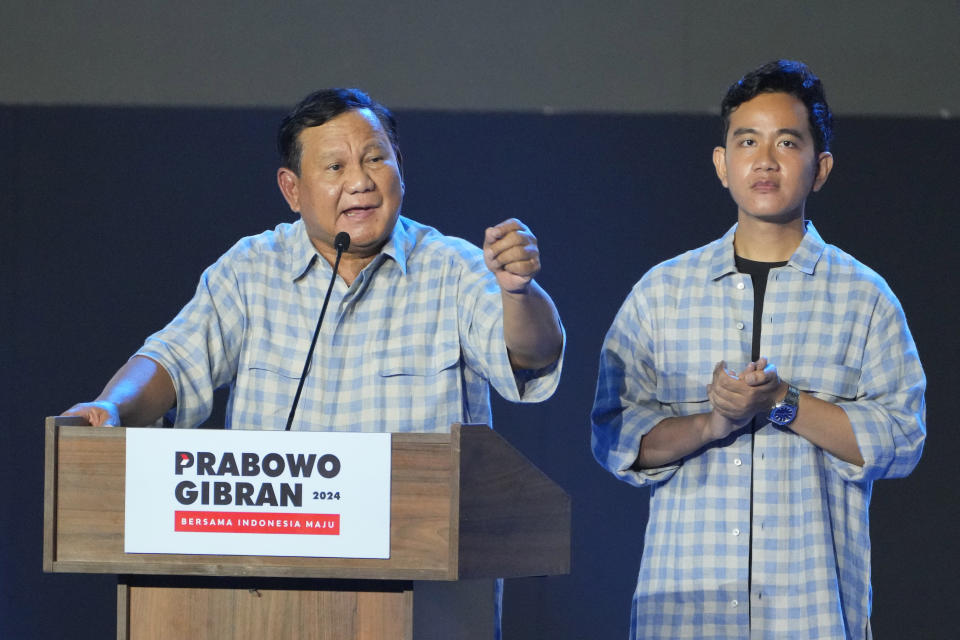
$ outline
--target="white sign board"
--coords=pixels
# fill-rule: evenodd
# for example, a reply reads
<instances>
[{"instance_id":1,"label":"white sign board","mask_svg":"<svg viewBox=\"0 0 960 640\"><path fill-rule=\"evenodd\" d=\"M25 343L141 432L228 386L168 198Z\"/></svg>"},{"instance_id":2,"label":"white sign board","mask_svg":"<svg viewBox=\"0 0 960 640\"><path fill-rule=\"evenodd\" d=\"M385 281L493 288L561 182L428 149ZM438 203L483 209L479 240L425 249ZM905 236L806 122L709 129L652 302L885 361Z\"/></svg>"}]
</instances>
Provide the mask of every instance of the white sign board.
<instances>
[{"instance_id":1,"label":"white sign board","mask_svg":"<svg viewBox=\"0 0 960 640\"><path fill-rule=\"evenodd\" d=\"M391 434L163 429L127 429L124 549L129 553L156 553L369 558L389 558Z\"/></svg>"}]
</instances>

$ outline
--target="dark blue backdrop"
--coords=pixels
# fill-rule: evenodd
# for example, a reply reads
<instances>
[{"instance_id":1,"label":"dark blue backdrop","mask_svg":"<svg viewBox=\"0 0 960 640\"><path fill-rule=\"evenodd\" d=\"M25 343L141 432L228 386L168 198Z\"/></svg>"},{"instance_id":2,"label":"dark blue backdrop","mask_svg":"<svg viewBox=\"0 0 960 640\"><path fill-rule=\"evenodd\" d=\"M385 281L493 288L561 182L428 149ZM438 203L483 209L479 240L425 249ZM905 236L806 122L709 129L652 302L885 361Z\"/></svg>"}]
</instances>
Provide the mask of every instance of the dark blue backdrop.
<instances>
[{"instance_id":1,"label":"dark blue backdrop","mask_svg":"<svg viewBox=\"0 0 960 640\"><path fill-rule=\"evenodd\" d=\"M0 107L0 200L4 234L0 357L4 368L0 531L0 638L106 638L115 635L115 583L112 577L42 574L42 418L96 395L117 367L191 296L201 270L239 238L292 218L275 187L274 131L281 112L267 110ZM516 406L496 401L495 427L574 497L573 570L571 576L507 581L505 606L505 638L625 638L646 517L647 493L616 481L592 462L588 421L602 336L631 285L654 263L712 240L733 224L736 210L714 177L710 157L719 126L711 117L400 112L407 189L404 214L479 243L484 227L514 215L528 223L540 239L544 268L539 280L557 301L569 335L563 380L555 397L541 406ZM951 272L960 211L953 150L960 147L960 122L945 121L839 118L835 151L837 165L826 189L808 202L808 213L825 239L846 249L885 276L905 306L928 375L929 443L919 468L909 479L877 483L873 507L875 629L882 638L948 637L958 559L954 533L960 518L951 475L960 451L955 421L948 418L952 365L957 361L956 284Z\"/></svg>"}]
</instances>

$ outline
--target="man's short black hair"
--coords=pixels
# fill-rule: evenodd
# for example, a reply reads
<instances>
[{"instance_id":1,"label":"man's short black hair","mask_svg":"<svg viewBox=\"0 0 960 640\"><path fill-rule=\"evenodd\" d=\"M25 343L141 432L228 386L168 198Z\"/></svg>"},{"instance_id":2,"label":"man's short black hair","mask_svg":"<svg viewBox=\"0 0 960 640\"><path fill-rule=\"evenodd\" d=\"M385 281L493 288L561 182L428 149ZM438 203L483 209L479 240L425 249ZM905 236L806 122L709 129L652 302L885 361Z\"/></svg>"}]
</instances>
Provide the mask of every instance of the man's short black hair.
<instances>
[{"instance_id":1,"label":"man's short black hair","mask_svg":"<svg viewBox=\"0 0 960 640\"><path fill-rule=\"evenodd\" d=\"M830 150L833 131L832 116L821 81L804 63L790 60L776 60L765 64L743 76L739 81L730 86L721 104L722 130L722 143L725 147L731 112L741 104L750 100L762 93L787 93L794 96L806 106L811 133L814 139L816 154Z\"/></svg>"},{"instance_id":2,"label":"man's short black hair","mask_svg":"<svg viewBox=\"0 0 960 640\"><path fill-rule=\"evenodd\" d=\"M278 133L277 145L282 165L300 175L302 147L299 140L299 135L304 129L319 126L340 115L349 111L368 109L377 117L387 134L396 156L399 168L402 161L399 147L396 120L388 108L374 101L363 91L353 88L333 88L319 90L305 97L281 122Z\"/></svg>"}]
</instances>

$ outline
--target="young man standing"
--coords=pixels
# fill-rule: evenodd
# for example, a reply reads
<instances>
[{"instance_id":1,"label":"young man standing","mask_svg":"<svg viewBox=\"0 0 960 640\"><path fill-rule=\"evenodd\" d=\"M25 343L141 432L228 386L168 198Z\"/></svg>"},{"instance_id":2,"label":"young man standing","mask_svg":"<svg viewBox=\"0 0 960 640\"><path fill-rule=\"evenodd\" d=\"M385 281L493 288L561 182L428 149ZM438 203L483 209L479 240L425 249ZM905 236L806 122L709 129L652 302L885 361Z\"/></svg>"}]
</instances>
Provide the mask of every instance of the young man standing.
<instances>
[{"instance_id":1,"label":"young man standing","mask_svg":"<svg viewBox=\"0 0 960 640\"><path fill-rule=\"evenodd\" d=\"M730 87L722 104L723 144L712 152L717 175L738 206L738 222L719 240L654 267L635 285L609 331L602 350L596 400L592 416L594 455L603 466L631 485L650 487L650 510L631 625L634 638L871 638L870 542L867 511L874 479L908 475L919 459L925 437L924 375L899 302L881 277L839 249L824 242L804 214L807 196L824 185L834 165L830 150L831 116L819 79L802 63L780 60L761 66Z\"/></svg>"}]
</instances>

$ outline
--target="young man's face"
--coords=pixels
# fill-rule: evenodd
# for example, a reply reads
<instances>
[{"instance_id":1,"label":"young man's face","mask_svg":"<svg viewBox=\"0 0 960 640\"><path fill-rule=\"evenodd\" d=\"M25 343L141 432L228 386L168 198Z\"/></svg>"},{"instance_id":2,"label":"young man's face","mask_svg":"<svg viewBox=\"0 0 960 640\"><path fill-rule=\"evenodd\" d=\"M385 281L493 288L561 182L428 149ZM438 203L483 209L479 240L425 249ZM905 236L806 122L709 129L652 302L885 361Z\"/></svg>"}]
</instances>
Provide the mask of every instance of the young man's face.
<instances>
[{"instance_id":1,"label":"young man's face","mask_svg":"<svg viewBox=\"0 0 960 640\"><path fill-rule=\"evenodd\" d=\"M798 98L786 93L763 93L745 102L731 112L725 147L715 147L713 158L718 177L738 205L738 219L742 224L751 220L782 223L803 219L807 195L822 188L834 163L829 152L816 153L806 107Z\"/></svg>"}]
</instances>

